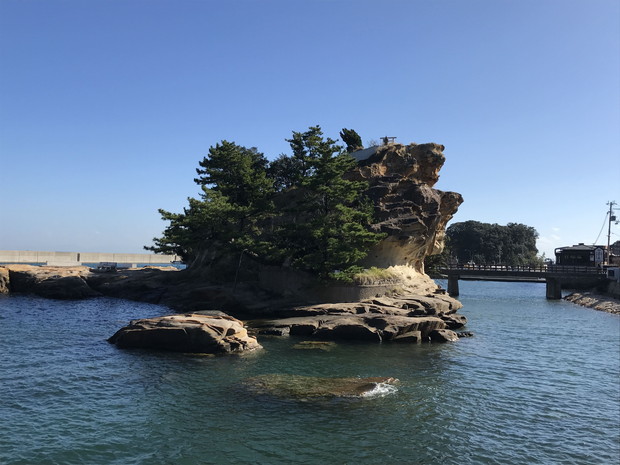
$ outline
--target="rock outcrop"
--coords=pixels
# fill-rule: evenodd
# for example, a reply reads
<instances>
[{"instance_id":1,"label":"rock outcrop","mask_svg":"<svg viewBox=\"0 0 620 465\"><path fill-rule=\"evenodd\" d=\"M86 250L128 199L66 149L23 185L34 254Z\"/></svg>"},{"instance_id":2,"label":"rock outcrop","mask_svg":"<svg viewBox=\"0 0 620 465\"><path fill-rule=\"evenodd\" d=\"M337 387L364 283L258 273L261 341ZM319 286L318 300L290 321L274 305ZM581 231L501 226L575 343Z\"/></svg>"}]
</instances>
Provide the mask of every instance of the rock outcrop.
<instances>
[{"instance_id":1,"label":"rock outcrop","mask_svg":"<svg viewBox=\"0 0 620 465\"><path fill-rule=\"evenodd\" d=\"M73 267L42 267L27 265L6 265L0 268L0 279L5 283L3 287L13 293L33 294L47 298L70 300L101 296L102 294L90 287L86 281L86 277L90 274L89 268L81 266Z\"/></svg>"},{"instance_id":2,"label":"rock outcrop","mask_svg":"<svg viewBox=\"0 0 620 465\"><path fill-rule=\"evenodd\" d=\"M439 177L439 172L445 161L444 146L432 143L403 145L393 143L378 147L368 158L359 160L357 168L347 176L351 179L363 180L369 183L368 195L374 203L376 223L372 226L374 230L387 233L387 237L373 248L368 255L366 264L384 268L401 265L412 267L417 273L424 274L423 262L426 256L439 253L443 250L446 225L463 201L461 194L450 192L444 192L433 188Z\"/></svg>"},{"instance_id":3,"label":"rock outcrop","mask_svg":"<svg viewBox=\"0 0 620 465\"><path fill-rule=\"evenodd\" d=\"M455 313L460 307L460 303L444 295L413 296L383 297L354 303L327 304L297 307L287 310L287 317L257 322L253 324L259 335L288 336L301 336L307 338L322 340L342 340L376 342L398 342L417 343L425 341L447 342L457 340L458 336L452 330L460 328L466 324L466 317Z\"/></svg>"},{"instance_id":4,"label":"rock outcrop","mask_svg":"<svg viewBox=\"0 0 620 465\"><path fill-rule=\"evenodd\" d=\"M241 321L226 315L183 314L136 320L131 321L129 325L118 330L108 341L120 348L140 348L192 353L219 354L236 353L262 348L255 338L250 336Z\"/></svg>"}]
</instances>

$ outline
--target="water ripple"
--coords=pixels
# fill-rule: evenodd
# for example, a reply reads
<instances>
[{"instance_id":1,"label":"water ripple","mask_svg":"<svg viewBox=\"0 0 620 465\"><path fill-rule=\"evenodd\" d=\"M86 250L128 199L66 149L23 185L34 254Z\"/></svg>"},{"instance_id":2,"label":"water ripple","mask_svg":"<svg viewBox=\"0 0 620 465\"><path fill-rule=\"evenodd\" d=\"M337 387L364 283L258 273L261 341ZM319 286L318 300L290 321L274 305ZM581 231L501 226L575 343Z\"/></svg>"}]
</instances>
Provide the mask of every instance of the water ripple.
<instances>
[{"instance_id":1,"label":"water ripple","mask_svg":"<svg viewBox=\"0 0 620 465\"><path fill-rule=\"evenodd\" d=\"M265 350L244 357L190 357L178 354L118 350L104 340L130 319L167 313L161 307L111 299L67 303L27 297L0 298L0 419L0 464L121 464L125 465L198 464L376 464L388 462L403 464L607 464L620 462L620 318L544 299L544 287L462 282L462 297L474 336L449 345L375 345L339 344L330 351L291 351L292 340L265 339ZM251 394L240 388L244 379L269 373L326 377L360 377L391 376L401 380L396 390L391 386L377 386L375 396L354 401L301 402Z\"/></svg>"}]
</instances>

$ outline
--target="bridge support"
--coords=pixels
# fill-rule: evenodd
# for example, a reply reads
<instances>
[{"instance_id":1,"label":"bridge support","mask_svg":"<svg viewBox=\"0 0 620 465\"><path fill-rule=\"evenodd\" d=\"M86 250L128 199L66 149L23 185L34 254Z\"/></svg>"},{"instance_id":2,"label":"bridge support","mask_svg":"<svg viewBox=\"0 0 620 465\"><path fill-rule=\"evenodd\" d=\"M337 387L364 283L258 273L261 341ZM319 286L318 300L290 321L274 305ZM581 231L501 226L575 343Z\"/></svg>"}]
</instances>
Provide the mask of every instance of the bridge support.
<instances>
[{"instance_id":1,"label":"bridge support","mask_svg":"<svg viewBox=\"0 0 620 465\"><path fill-rule=\"evenodd\" d=\"M546 279L546 299L557 300L562 298L561 291L561 282L560 278L556 277L552 277L548 276Z\"/></svg>"},{"instance_id":2,"label":"bridge support","mask_svg":"<svg viewBox=\"0 0 620 465\"><path fill-rule=\"evenodd\" d=\"M459 295L459 284L458 286L459 275L453 274L449 274L448 277L448 293L449 295L454 297Z\"/></svg>"}]
</instances>

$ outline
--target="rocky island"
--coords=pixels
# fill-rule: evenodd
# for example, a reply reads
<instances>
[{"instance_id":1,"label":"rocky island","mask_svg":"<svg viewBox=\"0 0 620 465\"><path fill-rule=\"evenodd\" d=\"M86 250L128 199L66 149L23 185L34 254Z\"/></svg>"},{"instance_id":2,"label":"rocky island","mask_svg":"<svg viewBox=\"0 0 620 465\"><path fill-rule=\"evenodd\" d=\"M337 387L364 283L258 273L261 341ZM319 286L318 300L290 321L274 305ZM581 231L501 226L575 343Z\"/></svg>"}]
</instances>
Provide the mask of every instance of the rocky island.
<instances>
[{"instance_id":1,"label":"rocky island","mask_svg":"<svg viewBox=\"0 0 620 465\"><path fill-rule=\"evenodd\" d=\"M463 201L460 194L433 189L445 160L442 145L432 143L407 145L391 143L351 153L358 163L344 176L351 181L363 181L374 212L374 220L369 229L381 236L359 263L363 268L381 271L351 282L325 281L310 273L282 264L264 263L247 253L228 260L237 266L233 281L214 279L214 267L205 267L208 251L186 270L155 268L132 269L99 274L85 267L59 268L7 265L0 268L0 292L31 293L50 298L75 299L108 296L161 304L183 314L154 322L142 320L134 322L109 339L120 347L155 346L138 332L166 333L164 348L177 344L177 350L200 352L208 350L219 353L259 348L258 341L246 338L245 329L239 320L246 321L251 333L258 336L297 336L324 341L343 340L412 343L424 341L453 341L459 338L455 331L465 325L467 319L458 313L461 303L445 294L424 271L425 257L442 252L446 225ZM188 326L196 336L187 338ZM210 342L192 345L198 340ZM221 261L218 266L232 266ZM213 316L208 312L225 312Z\"/></svg>"}]
</instances>

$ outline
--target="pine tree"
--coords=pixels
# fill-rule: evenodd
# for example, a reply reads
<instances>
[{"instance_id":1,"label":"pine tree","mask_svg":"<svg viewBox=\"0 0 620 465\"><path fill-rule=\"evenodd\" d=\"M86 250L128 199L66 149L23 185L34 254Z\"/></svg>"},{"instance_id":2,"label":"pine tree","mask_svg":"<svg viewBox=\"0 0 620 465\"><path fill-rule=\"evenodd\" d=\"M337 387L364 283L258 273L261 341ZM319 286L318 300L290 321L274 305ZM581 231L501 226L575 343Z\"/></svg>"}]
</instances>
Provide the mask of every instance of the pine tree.
<instances>
[{"instance_id":1,"label":"pine tree","mask_svg":"<svg viewBox=\"0 0 620 465\"><path fill-rule=\"evenodd\" d=\"M293 133L293 138L289 140L295 158L303 162L303 172L299 174L300 181L294 188L300 191L299 200L285 213L295 219L281 229L281 235L286 248L291 251L293 264L300 268L317 273L320 277L325 278L332 272L350 267L366 255L367 249L383 236L369 231L368 227L372 220L372 207L363 194L366 187L365 183L346 180L343 176L356 165L356 161L330 138L324 139L320 126L314 126L304 133Z\"/></svg>"},{"instance_id":2,"label":"pine tree","mask_svg":"<svg viewBox=\"0 0 620 465\"><path fill-rule=\"evenodd\" d=\"M248 149L231 142L224 141L209 149L209 155L200 162L196 171L199 176L194 181L202 187L201 199L188 198L189 208L185 208L183 214L176 214L161 210L162 219L170 222L162 237L154 239L154 246L144 248L160 253L175 251L188 262L193 261L200 252L208 248L217 249L221 255L237 250L251 250L260 244L258 223L271 214L272 208L273 181L266 174L267 159L254 148Z\"/></svg>"},{"instance_id":3,"label":"pine tree","mask_svg":"<svg viewBox=\"0 0 620 465\"><path fill-rule=\"evenodd\" d=\"M208 186L224 195L233 204L244 206L251 206L262 207L264 201L270 197L273 192L273 181L267 177L266 169L268 162L262 153L258 152L256 148L246 148L224 140L209 149L209 155L199 162L199 167L195 170L199 176L193 180L201 186Z\"/></svg>"},{"instance_id":4,"label":"pine tree","mask_svg":"<svg viewBox=\"0 0 620 465\"><path fill-rule=\"evenodd\" d=\"M363 149L363 146L361 138L355 130L343 128L341 132L340 131L340 136L343 141L346 145L346 151L349 153L359 150Z\"/></svg>"}]
</instances>

